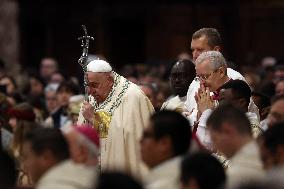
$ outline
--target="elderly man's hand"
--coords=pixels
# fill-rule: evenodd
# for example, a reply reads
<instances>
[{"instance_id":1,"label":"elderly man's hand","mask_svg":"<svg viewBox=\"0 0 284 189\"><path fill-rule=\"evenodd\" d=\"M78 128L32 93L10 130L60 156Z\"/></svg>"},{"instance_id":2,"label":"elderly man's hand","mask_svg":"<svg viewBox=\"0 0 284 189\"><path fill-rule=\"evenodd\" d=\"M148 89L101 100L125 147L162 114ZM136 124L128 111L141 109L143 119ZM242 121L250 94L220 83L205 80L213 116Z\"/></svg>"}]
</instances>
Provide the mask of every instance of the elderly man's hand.
<instances>
[{"instance_id":1,"label":"elderly man's hand","mask_svg":"<svg viewBox=\"0 0 284 189\"><path fill-rule=\"evenodd\" d=\"M86 120L90 123L93 123L94 121L94 109L90 103L86 101L83 103L82 110L82 114Z\"/></svg>"},{"instance_id":2,"label":"elderly man's hand","mask_svg":"<svg viewBox=\"0 0 284 189\"><path fill-rule=\"evenodd\" d=\"M213 109L214 107L214 102L210 95L210 93L209 89L204 87L205 86L201 86L197 93L196 92L195 98L197 103L198 111L201 115L206 109Z\"/></svg>"}]
</instances>

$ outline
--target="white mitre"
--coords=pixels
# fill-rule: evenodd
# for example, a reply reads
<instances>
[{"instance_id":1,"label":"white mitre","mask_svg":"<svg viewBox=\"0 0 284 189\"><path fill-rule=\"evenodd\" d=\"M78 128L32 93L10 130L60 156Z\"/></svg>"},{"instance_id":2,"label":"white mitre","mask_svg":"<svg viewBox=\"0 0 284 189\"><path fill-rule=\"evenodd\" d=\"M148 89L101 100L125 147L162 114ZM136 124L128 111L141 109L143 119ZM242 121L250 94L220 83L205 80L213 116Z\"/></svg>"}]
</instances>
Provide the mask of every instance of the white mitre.
<instances>
[{"instance_id":1,"label":"white mitre","mask_svg":"<svg viewBox=\"0 0 284 189\"><path fill-rule=\"evenodd\" d=\"M109 63L103 60L98 59L96 60L92 60L87 66L87 72L111 72L112 70L112 68Z\"/></svg>"}]
</instances>

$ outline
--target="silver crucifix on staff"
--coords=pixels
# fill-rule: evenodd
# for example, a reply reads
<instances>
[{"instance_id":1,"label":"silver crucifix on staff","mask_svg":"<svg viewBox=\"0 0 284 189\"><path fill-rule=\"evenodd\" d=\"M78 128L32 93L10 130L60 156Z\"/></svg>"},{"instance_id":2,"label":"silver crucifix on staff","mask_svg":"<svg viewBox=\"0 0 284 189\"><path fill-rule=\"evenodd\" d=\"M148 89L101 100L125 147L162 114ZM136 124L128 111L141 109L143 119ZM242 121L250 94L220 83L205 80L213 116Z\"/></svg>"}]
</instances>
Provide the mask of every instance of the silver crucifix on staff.
<instances>
[{"instance_id":1,"label":"silver crucifix on staff","mask_svg":"<svg viewBox=\"0 0 284 189\"><path fill-rule=\"evenodd\" d=\"M85 25L82 25L82 29L84 30L84 36L78 38L78 40L81 40L82 54L78 61L79 65L83 68L84 76L84 80L85 96L85 100L88 101L89 101L88 94L88 82L86 73L87 69L88 59L88 54L89 44L90 40L94 40L94 38L88 35L87 30Z\"/></svg>"}]
</instances>

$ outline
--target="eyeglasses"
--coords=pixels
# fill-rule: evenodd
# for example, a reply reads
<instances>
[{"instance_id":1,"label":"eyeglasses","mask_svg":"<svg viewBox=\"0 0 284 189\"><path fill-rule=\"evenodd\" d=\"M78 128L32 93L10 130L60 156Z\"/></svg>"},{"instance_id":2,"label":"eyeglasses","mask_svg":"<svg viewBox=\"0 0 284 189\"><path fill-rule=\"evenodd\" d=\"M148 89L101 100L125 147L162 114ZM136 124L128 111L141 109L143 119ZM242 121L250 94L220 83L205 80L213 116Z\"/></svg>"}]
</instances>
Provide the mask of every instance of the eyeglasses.
<instances>
[{"instance_id":1,"label":"eyeglasses","mask_svg":"<svg viewBox=\"0 0 284 189\"><path fill-rule=\"evenodd\" d=\"M200 80L198 81L204 81L209 79L209 77L215 72L212 72L212 73L204 75L196 75L195 80L196 81Z\"/></svg>"},{"instance_id":2,"label":"eyeglasses","mask_svg":"<svg viewBox=\"0 0 284 189\"><path fill-rule=\"evenodd\" d=\"M214 71L209 74L199 75L195 75L197 76L193 79L196 81L205 81L209 79L213 73L217 72L220 68L223 68L221 67L219 68L218 69Z\"/></svg>"}]
</instances>

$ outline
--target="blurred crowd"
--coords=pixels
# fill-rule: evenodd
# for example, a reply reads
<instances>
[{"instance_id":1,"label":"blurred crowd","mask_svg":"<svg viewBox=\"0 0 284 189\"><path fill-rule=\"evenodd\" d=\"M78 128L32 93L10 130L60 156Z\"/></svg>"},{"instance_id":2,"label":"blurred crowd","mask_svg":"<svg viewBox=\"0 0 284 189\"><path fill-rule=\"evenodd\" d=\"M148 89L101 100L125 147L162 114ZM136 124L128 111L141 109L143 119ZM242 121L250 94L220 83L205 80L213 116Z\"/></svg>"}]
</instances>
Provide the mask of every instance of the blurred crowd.
<instances>
[{"instance_id":1,"label":"blurred crowd","mask_svg":"<svg viewBox=\"0 0 284 189\"><path fill-rule=\"evenodd\" d=\"M150 119L150 124L144 129L140 143L142 159L149 169L149 174L144 181L124 173L116 172L100 172L98 156L100 152L100 140L96 130L84 125L76 125L84 98L85 91L82 79L74 76L66 76L59 68L59 64L55 58L49 57L42 58L39 64L39 70L33 71L23 69L21 75L9 75L4 62L0 61L0 124L1 128L0 181L0 188L41 188L36 186L47 186L42 188L60 188L56 183L69 183L68 187L61 188L95 188L99 189L104 188L110 189L115 188L179 188L202 189L235 188L283 188L284 162L284 122L284 80L284 63L273 57L265 57L258 63L243 65L237 65L232 62L227 62L227 67L239 71L244 78L246 82L237 82L227 81L219 88L224 90L231 89L230 98L224 93L217 107L201 95L208 95L216 89L205 92L210 83L190 98L195 99L197 106L197 119L190 120L192 110L186 109L185 104L189 97L189 88L192 82L198 79L201 83L212 75L203 75L199 72L198 61L202 65L202 59L195 56L193 48L193 55L182 51L172 63L150 64L129 64L116 71L133 83L138 85L151 102L155 110ZM257 107L257 121L252 122L248 115L250 98ZM204 113L208 109L212 109L204 124L208 126L203 130L202 120ZM247 96L244 91L249 91ZM179 98L174 101L175 96ZM238 101L234 104L237 97Z\"/></svg>"}]
</instances>

